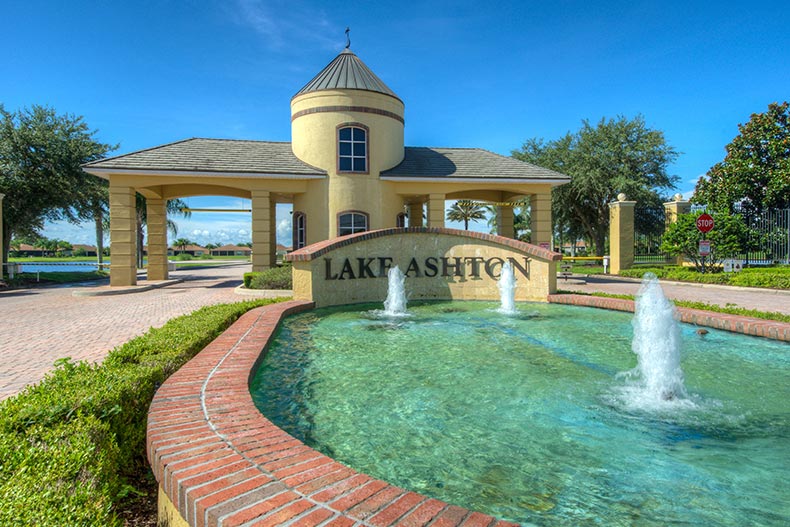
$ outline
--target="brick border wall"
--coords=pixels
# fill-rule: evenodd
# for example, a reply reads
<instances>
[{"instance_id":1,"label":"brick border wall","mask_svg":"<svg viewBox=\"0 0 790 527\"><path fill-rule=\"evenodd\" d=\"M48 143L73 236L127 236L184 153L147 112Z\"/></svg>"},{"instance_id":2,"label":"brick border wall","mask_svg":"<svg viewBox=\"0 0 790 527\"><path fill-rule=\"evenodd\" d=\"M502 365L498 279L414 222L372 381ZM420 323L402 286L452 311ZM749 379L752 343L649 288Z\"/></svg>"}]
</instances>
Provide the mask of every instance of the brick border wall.
<instances>
[{"instance_id":1,"label":"brick border wall","mask_svg":"<svg viewBox=\"0 0 790 527\"><path fill-rule=\"evenodd\" d=\"M781 341L790 342L790 323L719 313L687 308L677 307L681 322L753 336L763 337ZM635 310L635 302L631 300L572 294L555 294L548 296L548 302L553 303L564 304L631 312Z\"/></svg>"},{"instance_id":2,"label":"brick border wall","mask_svg":"<svg viewBox=\"0 0 790 527\"><path fill-rule=\"evenodd\" d=\"M156 393L149 411L147 435L148 458L160 487L186 522L193 526L285 525L338 527L359 526L505 527L518 526L478 512L474 512L394 486L353 470L306 446L271 423L254 406L249 390L249 379L283 316L313 308L313 303L290 301L251 310L165 382Z\"/></svg>"}]
</instances>

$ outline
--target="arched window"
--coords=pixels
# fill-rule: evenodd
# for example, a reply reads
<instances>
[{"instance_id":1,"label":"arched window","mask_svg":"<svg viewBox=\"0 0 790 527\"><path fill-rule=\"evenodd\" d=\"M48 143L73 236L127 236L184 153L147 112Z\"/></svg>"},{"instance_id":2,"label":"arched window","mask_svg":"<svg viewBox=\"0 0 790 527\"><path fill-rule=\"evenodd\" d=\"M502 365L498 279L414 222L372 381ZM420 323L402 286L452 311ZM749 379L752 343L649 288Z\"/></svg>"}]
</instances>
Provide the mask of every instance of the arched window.
<instances>
[{"instance_id":1,"label":"arched window","mask_svg":"<svg viewBox=\"0 0 790 527\"><path fill-rule=\"evenodd\" d=\"M406 226L406 218L407 218L406 214L402 212L403 213L399 213L396 217L396 227L399 228L405 228Z\"/></svg>"},{"instance_id":2,"label":"arched window","mask_svg":"<svg viewBox=\"0 0 790 527\"><path fill-rule=\"evenodd\" d=\"M360 126L346 126L338 129L338 172L357 172L364 173L368 172L367 149L367 130Z\"/></svg>"},{"instance_id":3,"label":"arched window","mask_svg":"<svg viewBox=\"0 0 790 527\"><path fill-rule=\"evenodd\" d=\"M352 211L343 212L338 215L338 236L342 236L367 231L368 229L368 217L367 213Z\"/></svg>"},{"instance_id":4,"label":"arched window","mask_svg":"<svg viewBox=\"0 0 790 527\"><path fill-rule=\"evenodd\" d=\"M293 242L293 246L294 250L302 248L306 245L306 216L304 212L294 212L292 220Z\"/></svg>"}]
</instances>

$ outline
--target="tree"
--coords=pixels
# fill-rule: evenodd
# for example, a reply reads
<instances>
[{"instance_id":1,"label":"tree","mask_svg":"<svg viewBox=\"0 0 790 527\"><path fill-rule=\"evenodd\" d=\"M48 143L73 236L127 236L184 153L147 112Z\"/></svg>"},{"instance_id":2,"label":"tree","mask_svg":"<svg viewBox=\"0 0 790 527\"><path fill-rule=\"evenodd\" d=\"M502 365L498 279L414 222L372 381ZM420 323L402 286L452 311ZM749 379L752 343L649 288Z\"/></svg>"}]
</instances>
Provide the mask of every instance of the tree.
<instances>
[{"instance_id":1,"label":"tree","mask_svg":"<svg viewBox=\"0 0 790 527\"><path fill-rule=\"evenodd\" d=\"M531 139L525 142L520 150L512 152L513 157L564 173L571 177L571 182L554 188L552 192L552 214L556 226L561 226L563 231L583 233L594 243L597 256L604 255L609 226L609 205L621 191L640 205L636 212L637 225L641 216L649 218L652 214L640 212L646 206L655 207L656 203L666 201L661 192L674 189L678 178L668 174L667 167L680 155L665 139L663 132L649 128L641 115L631 120L619 115L616 119L601 119L595 126L585 119L579 131L549 142L539 139Z\"/></svg>"},{"instance_id":2,"label":"tree","mask_svg":"<svg viewBox=\"0 0 790 527\"><path fill-rule=\"evenodd\" d=\"M714 212L712 215L715 225L714 229L707 233L700 232L695 225L698 214L692 213L679 215L677 221L669 225L662 237L661 252L675 256L683 256L694 263L697 270L704 272L711 272L723 259L734 257L743 252L746 246L748 237L748 229L741 216L724 212ZM703 260L699 255L699 241L707 238L711 243L711 254Z\"/></svg>"},{"instance_id":3,"label":"tree","mask_svg":"<svg viewBox=\"0 0 790 527\"><path fill-rule=\"evenodd\" d=\"M531 237L531 224L530 207L529 202L526 198L522 198L513 202L513 217L515 238L521 241L529 242ZM498 215L498 207L494 205L487 205L485 208L488 218L487 222L491 233L498 233L497 215Z\"/></svg>"},{"instance_id":4,"label":"tree","mask_svg":"<svg viewBox=\"0 0 790 527\"><path fill-rule=\"evenodd\" d=\"M59 115L51 108L36 105L11 114L0 104L0 193L5 194L3 205L3 234L2 261L6 263L10 240L17 236L38 234L46 220L65 220L78 222L79 218L74 208L80 201L80 194L87 178L81 169L81 164L101 158L116 147L95 141L95 131L90 130L81 116Z\"/></svg>"},{"instance_id":5,"label":"tree","mask_svg":"<svg viewBox=\"0 0 790 527\"><path fill-rule=\"evenodd\" d=\"M192 244L192 243L189 239L183 238L179 238L173 242L175 247L179 248L179 249L182 253L186 251L187 246Z\"/></svg>"},{"instance_id":6,"label":"tree","mask_svg":"<svg viewBox=\"0 0 790 527\"><path fill-rule=\"evenodd\" d=\"M698 182L692 200L698 203L707 204L713 211L733 211L736 204L740 204L747 214L758 213L768 208L790 208L790 102L769 104L767 113L752 114L748 123L738 125L739 133L725 148L727 153L723 161L714 165Z\"/></svg>"},{"instance_id":7,"label":"tree","mask_svg":"<svg viewBox=\"0 0 790 527\"><path fill-rule=\"evenodd\" d=\"M97 253L97 263L100 269L103 262L104 252L104 242L105 232L109 231L109 182L93 175L85 174L86 180L81 193L81 198L76 208L78 215L81 219L93 221L95 230Z\"/></svg>"},{"instance_id":8,"label":"tree","mask_svg":"<svg viewBox=\"0 0 790 527\"><path fill-rule=\"evenodd\" d=\"M469 222L471 221L475 222L486 218L485 208L480 204L470 200L458 200L449 209L446 216L447 220L454 221L464 221L464 230L468 230Z\"/></svg>"}]
</instances>

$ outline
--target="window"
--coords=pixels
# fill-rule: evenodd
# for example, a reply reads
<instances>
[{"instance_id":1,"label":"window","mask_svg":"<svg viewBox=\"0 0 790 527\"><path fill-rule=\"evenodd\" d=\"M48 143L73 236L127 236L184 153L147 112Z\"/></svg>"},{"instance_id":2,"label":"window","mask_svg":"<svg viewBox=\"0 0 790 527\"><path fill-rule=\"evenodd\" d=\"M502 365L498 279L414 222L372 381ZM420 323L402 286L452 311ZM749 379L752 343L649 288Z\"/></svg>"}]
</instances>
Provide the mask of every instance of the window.
<instances>
[{"instance_id":1,"label":"window","mask_svg":"<svg viewBox=\"0 0 790 527\"><path fill-rule=\"evenodd\" d=\"M338 130L338 168L340 172L367 172L367 133L366 129L355 126L348 126Z\"/></svg>"},{"instance_id":2,"label":"window","mask_svg":"<svg viewBox=\"0 0 790 527\"><path fill-rule=\"evenodd\" d=\"M399 228L405 228L406 226L406 217L407 217L405 213L399 213L396 217L396 227Z\"/></svg>"},{"instance_id":3,"label":"window","mask_svg":"<svg viewBox=\"0 0 790 527\"><path fill-rule=\"evenodd\" d=\"M367 214L358 212L347 212L345 213L341 213L338 217L338 235L341 236L352 234L365 231L368 229L368 218Z\"/></svg>"},{"instance_id":4,"label":"window","mask_svg":"<svg viewBox=\"0 0 790 527\"><path fill-rule=\"evenodd\" d=\"M295 212L293 215L293 246L294 250L302 248L306 245L306 215L302 212Z\"/></svg>"}]
</instances>

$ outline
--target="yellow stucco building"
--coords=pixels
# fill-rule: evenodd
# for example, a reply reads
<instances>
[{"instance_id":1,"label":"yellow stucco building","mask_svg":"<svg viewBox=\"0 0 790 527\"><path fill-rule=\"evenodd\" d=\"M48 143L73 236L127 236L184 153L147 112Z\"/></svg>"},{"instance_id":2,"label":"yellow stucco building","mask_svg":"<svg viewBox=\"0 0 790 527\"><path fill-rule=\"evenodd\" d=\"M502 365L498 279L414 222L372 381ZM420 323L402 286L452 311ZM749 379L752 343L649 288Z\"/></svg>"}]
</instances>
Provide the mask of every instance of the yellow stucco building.
<instances>
[{"instance_id":1,"label":"yellow stucco building","mask_svg":"<svg viewBox=\"0 0 790 527\"><path fill-rule=\"evenodd\" d=\"M86 164L84 171L110 180L111 286L124 286L136 284L135 192L146 196L148 229L148 280L160 280L168 278L165 204L167 199L206 195L236 196L252 200L252 270L261 271L275 264L275 206L279 203L292 203L294 250L319 241L369 230L407 226L444 227L445 200L470 199L504 204L523 197L530 197L532 242L537 245L551 242L551 187L570 181L566 175L480 149L404 147L405 106L402 100L349 49L345 49L291 99L292 142L278 142L193 138ZM500 236L514 237L512 207L501 206L497 217Z\"/></svg>"}]
</instances>

